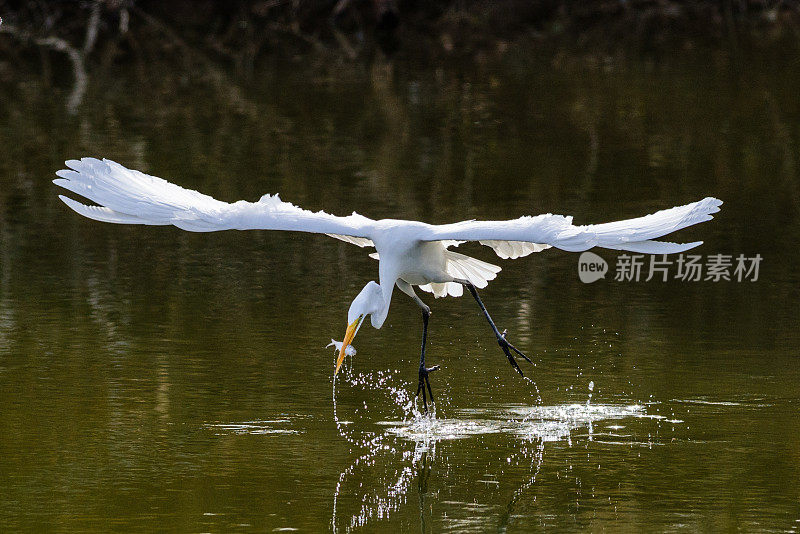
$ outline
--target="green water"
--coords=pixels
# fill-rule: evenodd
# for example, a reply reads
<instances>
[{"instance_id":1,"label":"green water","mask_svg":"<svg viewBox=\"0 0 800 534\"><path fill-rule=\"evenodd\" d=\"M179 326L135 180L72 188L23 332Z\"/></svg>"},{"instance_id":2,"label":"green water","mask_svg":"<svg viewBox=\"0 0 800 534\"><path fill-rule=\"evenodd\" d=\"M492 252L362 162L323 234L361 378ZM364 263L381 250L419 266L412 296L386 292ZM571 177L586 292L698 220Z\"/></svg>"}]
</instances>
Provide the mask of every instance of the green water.
<instances>
[{"instance_id":1,"label":"green water","mask_svg":"<svg viewBox=\"0 0 800 534\"><path fill-rule=\"evenodd\" d=\"M64 112L71 71L48 81L33 64L0 85L0 523L2 530L59 531L412 531L799 531L800 527L800 387L798 281L800 118L798 63L795 58L693 52L664 60L589 61L520 50L490 65L421 68L404 62L321 66L273 65L234 91L230 79L196 68L184 74L158 64L93 72L85 100L76 116ZM435 421L412 417L406 405L415 387L421 321L415 305L398 291L383 329L362 328L355 344L359 352L332 388L333 351L324 345L343 336L349 303L378 269L365 250L321 236L264 232L192 234L172 228L115 226L82 219L59 202L51 180L66 158L103 156L229 201L273 193L308 209L440 222L554 212L574 215L576 223L605 222L715 195L726 202L714 221L683 231L676 241L705 240L697 254L762 255L758 281L614 281L617 252L599 251L613 272L591 285L579 282L576 255L551 249L516 261L500 261L489 248L463 244L458 250L504 267L481 296L498 324L535 362L524 381L510 369L471 298L425 299L432 307L428 362L443 367L431 380L438 400Z\"/></svg>"}]
</instances>

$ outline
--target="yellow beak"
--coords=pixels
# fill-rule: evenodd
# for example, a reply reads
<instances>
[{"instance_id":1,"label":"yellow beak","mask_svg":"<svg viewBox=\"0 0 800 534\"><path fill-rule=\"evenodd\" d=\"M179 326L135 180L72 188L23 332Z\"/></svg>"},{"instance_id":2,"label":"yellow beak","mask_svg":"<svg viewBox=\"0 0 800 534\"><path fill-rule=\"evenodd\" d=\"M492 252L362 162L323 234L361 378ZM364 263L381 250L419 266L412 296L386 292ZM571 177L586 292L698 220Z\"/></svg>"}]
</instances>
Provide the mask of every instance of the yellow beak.
<instances>
[{"instance_id":1,"label":"yellow beak","mask_svg":"<svg viewBox=\"0 0 800 534\"><path fill-rule=\"evenodd\" d=\"M334 375L338 373L340 367L346 354L346 350L354 338L360 322L364 316L362 315L352 322L347 328L343 342L337 359L335 372Z\"/></svg>"}]
</instances>

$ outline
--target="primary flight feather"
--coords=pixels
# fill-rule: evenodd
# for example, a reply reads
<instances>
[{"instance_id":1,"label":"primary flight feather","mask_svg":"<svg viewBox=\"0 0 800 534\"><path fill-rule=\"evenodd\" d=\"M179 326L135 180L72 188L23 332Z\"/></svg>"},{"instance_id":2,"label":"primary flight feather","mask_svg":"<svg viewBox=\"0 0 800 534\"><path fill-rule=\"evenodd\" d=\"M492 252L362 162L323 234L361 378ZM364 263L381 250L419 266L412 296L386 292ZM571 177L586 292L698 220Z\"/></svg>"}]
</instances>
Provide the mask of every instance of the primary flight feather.
<instances>
[{"instance_id":1,"label":"primary flight feather","mask_svg":"<svg viewBox=\"0 0 800 534\"><path fill-rule=\"evenodd\" d=\"M700 245L701 241L686 243L663 242L656 239L691 225L710 220L723 202L711 197L637 218L595 225L573 225L572 217L549 214L499 221L466 221L441 225L394 219L374 220L355 213L344 217L302 209L273 195L265 195L257 202L242 201L227 203L104 159L83 158L66 162L68 169L60 170L54 183L97 204L87 205L65 196L59 196L71 209L86 217L100 221L123 224L172 225L188 231L205 232L234 229L286 230L325 234L361 247L376 247L374 257L379 260L379 284L371 281L354 300L348 314L348 326L336 367L337 372L348 347L367 314L376 328L380 328L385 320L395 285L414 299L422 310L425 337L430 310L415 293L414 286L438 296L460 296L466 287L479 304L510 363L522 374L512 353L528 359L498 331L476 292L497 276L499 267L450 250L463 242L475 241L492 248L501 259L515 259L552 247L575 252L597 247L651 254L666 254L682 252ZM433 400L428 374L439 367L426 368L423 342L417 394L421 392L427 407L426 390Z\"/></svg>"}]
</instances>

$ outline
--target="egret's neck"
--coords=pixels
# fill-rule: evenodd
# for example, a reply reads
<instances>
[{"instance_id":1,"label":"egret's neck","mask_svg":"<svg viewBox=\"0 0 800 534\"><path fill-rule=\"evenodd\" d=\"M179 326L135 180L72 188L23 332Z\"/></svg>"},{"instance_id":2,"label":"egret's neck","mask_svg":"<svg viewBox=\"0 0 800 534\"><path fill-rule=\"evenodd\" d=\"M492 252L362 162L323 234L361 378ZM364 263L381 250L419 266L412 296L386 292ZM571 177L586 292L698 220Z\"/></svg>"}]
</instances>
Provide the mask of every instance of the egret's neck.
<instances>
[{"instance_id":1,"label":"egret's neck","mask_svg":"<svg viewBox=\"0 0 800 534\"><path fill-rule=\"evenodd\" d=\"M394 288L397 278L396 274L388 272L381 264L380 271L380 283L381 291L384 303L382 309L372 314L372 323L375 328L380 328L383 324L388 314Z\"/></svg>"}]
</instances>

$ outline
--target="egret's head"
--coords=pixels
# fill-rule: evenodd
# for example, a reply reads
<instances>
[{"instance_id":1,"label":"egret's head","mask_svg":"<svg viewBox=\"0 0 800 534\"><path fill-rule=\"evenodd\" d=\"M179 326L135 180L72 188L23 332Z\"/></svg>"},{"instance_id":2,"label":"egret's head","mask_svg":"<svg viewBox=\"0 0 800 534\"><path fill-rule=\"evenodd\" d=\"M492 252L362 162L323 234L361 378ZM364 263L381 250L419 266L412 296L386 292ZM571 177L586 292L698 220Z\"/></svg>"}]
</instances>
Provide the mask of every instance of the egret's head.
<instances>
[{"instance_id":1,"label":"egret's head","mask_svg":"<svg viewBox=\"0 0 800 534\"><path fill-rule=\"evenodd\" d=\"M382 290L380 285L374 281L370 281L362 290L352 302L348 312L347 328L343 342L337 359L335 375L337 373L344 358L345 352L347 348L352 342L367 315L371 315L371 322L374 327L379 328L385 319L388 308L385 302Z\"/></svg>"}]
</instances>

